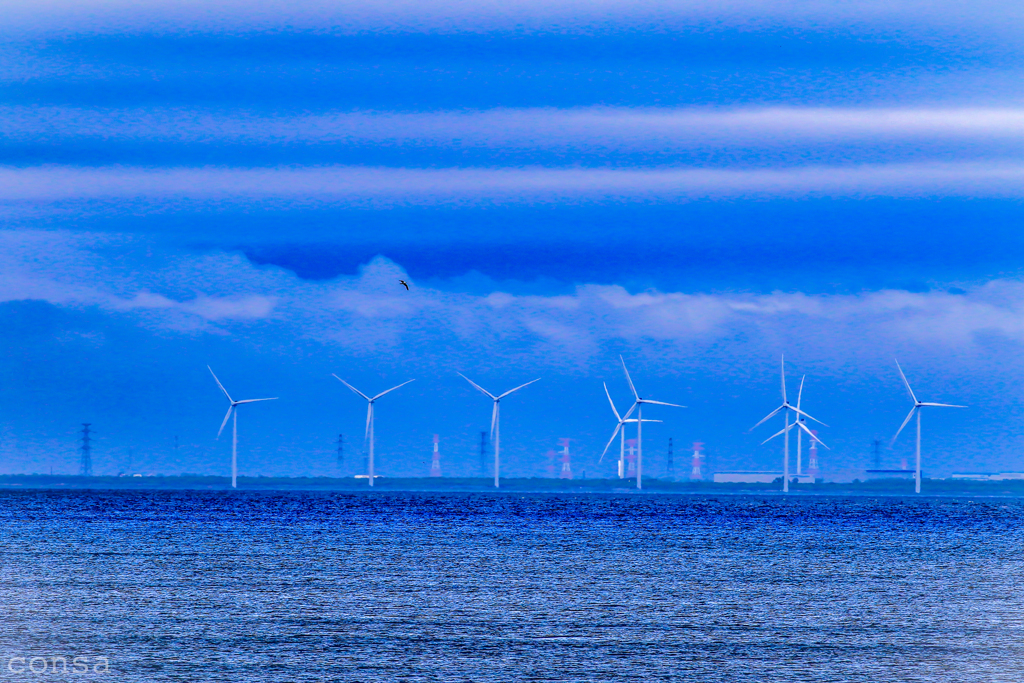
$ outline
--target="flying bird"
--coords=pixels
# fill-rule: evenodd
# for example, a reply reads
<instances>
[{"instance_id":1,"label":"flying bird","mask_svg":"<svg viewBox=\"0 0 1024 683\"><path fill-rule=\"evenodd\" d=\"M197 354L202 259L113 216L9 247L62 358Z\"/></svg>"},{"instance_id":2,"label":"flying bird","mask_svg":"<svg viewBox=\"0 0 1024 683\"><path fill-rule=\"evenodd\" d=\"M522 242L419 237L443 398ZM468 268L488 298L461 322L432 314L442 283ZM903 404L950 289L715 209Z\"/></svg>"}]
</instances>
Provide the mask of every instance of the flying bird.
<instances>
[{"instance_id":1,"label":"flying bird","mask_svg":"<svg viewBox=\"0 0 1024 683\"><path fill-rule=\"evenodd\" d=\"M409 289L409 287L408 283L404 280L400 280L399 283L405 287L408 292Z\"/></svg>"}]
</instances>

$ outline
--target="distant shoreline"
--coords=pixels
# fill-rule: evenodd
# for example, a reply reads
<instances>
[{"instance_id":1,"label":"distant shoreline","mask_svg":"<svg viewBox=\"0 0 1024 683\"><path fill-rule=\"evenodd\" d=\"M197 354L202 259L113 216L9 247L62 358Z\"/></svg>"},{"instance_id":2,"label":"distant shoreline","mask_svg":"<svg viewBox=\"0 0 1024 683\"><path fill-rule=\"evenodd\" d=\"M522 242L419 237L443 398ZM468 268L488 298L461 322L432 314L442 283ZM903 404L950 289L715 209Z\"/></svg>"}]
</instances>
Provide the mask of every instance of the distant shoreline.
<instances>
[{"instance_id":1,"label":"distant shoreline","mask_svg":"<svg viewBox=\"0 0 1024 683\"><path fill-rule=\"evenodd\" d=\"M237 491L271 491L424 492L615 493L619 494L654 493L781 493L780 483L728 483L673 481L653 478L644 480L644 489L638 492L632 480L599 479L510 478L501 480L501 488L496 490L491 478L401 478L379 477L371 490L365 478L239 476ZM91 489L114 490L231 490L229 477L187 474L171 476L99 476L10 474L0 476L0 490L52 489L79 490ZM1024 496L1024 481L971 481L942 479L936 480L924 479L922 495ZM791 493L804 494L913 495L913 482L902 479L843 483L790 484Z\"/></svg>"}]
</instances>

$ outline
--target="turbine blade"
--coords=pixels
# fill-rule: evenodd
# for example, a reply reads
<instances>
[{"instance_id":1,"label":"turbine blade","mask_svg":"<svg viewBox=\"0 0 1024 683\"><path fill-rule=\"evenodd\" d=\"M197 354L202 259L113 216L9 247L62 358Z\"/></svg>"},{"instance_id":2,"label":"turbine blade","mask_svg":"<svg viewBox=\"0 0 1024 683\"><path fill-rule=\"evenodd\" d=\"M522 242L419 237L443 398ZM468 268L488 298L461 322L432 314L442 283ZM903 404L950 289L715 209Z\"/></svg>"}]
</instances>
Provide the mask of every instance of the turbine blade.
<instances>
[{"instance_id":1,"label":"turbine blade","mask_svg":"<svg viewBox=\"0 0 1024 683\"><path fill-rule=\"evenodd\" d=\"M916 405L918 401L916 398L902 369L897 360L894 359L897 365L900 375L907 390Z\"/></svg>"},{"instance_id":2,"label":"turbine blade","mask_svg":"<svg viewBox=\"0 0 1024 683\"><path fill-rule=\"evenodd\" d=\"M770 413L760 421L747 431L751 431L759 426L768 420L773 417L786 407L784 405L777 408Z\"/></svg>"},{"instance_id":3,"label":"turbine blade","mask_svg":"<svg viewBox=\"0 0 1024 683\"><path fill-rule=\"evenodd\" d=\"M633 403L635 404L632 404L629 410L623 415L621 419L624 420L628 418L635 411L639 404L637 403Z\"/></svg>"},{"instance_id":4,"label":"turbine blade","mask_svg":"<svg viewBox=\"0 0 1024 683\"><path fill-rule=\"evenodd\" d=\"M499 400L523 388L540 380L542 378L538 378L505 392L497 397Z\"/></svg>"},{"instance_id":5,"label":"turbine blade","mask_svg":"<svg viewBox=\"0 0 1024 683\"><path fill-rule=\"evenodd\" d=\"M485 395L494 400L498 398L477 384L461 373L457 373L461 377L471 384L475 388Z\"/></svg>"},{"instance_id":6,"label":"turbine blade","mask_svg":"<svg viewBox=\"0 0 1024 683\"><path fill-rule=\"evenodd\" d=\"M623 358L620 354L620 360L628 383L632 392L637 400L640 400L637 392L626 367Z\"/></svg>"},{"instance_id":7,"label":"turbine blade","mask_svg":"<svg viewBox=\"0 0 1024 683\"><path fill-rule=\"evenodd\" d=\"M764 440L761 444L762 445L775 438L783 434L793 428L796 424L791 424Z\"/></svg>"},{"instance_id":8,"label":"turbine blade","mask_svg":"<svg viewBox=\"0 0 1024 683\"><path fill-rule=\"evenodd\" d=\"M227 398L233 403L234 403L233 399L232 399L215 374L212 369L208 364L208 368L213 376L218 386Z\"/></svg>"},{"instance_id":9,"label":"turbine blade","mask_svg":"<svg viewBox=\"0 0 1024 683\"><path fill-rule=\"evenodd\" d=\"M398 385L378 394L378 395L374 396L372 400L375 401L381 397L393 391L414 381L416 379L411 379L399 385Z\"/></svg>"},{"instance_id":10,"label":"turbine blade","mask_svg":"<svg viewBox=\"0 0 1024 683\"><path fill-rule=\"evenodd\" d=\"M780 355L781 361L780 360L781 373L781 390L783 402L784 404L787 403L786 390L785 374L784 363L784 354Z\"/></svg>"},{"instance_id":11,"label":"turbine blade","mask_svg":"<svg viewBox=\"0 0 1024 683\"><path fill-rule=\"evenodd\" d=\"M233 403L229 407L220 427L217 433L217 438L218 440L226 425L230 417L232 412L235 408L235 404Z\"/></svg>"},{"instance_id":12,"label":"turbine blade","mask_svg":"<svg viewBox=\"0 0 1024 683\"><path fill-rule=\"evenodd\" d=\"M370 426L372 421L373 415L373 403L369 401L365 428L364 437L364 441L369 438L370 430Z\"/></svg>"},{"instance_id":13,"label":"turbine blade","mask_svg":"<svg viewBox=\"0 0 1024 683\"><path fill-rule=\"evenodd\" d=\"M824 426L828 427L829 425L801 410L792 406L789 408L798 414L810 419Z\"/></svg>"},{"instance_id":14,"label":"turbine blade","mask_svg":"<svg viewBox=\"0 0 1024 683\"><path fill-rule=\"evenodd\" d=\"M610 396L606 383L603 382L604 390L612 409L618 422L622 423L622 418L618 412Z\"/></svg>"},{"instance_id":15,"label":"turbine blade","mask_svg":"<svg viewBox=\"0 0 1024 683\"><path fill-rule=\"evenodd\" d=\"M371 399L360 391L347 382L336 375L332 373L332 375L341 382L352 391L369 402Z\"/></svg>"},{"instance_id":16,"label":"turbine blade","mask_svg":"<svg viewBox=\"0 0 1024 683\"><path fill-rule=\"evenodd\" d=\"M957 405L936 403L919 403L918 406L940 407L963 408L967 408L968 406Z\"/></svg>"},{"instance_id":17,"label":"turbine blade","mask_svg":"<svg viewBox=\"0 0 1024 683\"><path fill-rule=\"evenodd\" d=\"M621 421L615 428L612 435L601 454L598 464L602 462L605 455L618 434L622 426Z\"/></svg>"},{"instance_id":18,"label":"turbine blade","mask_svg":"<svg viewBox=\"0 0 1024 683\"><path fill-rule=\"evenodd\" d=\"M916 404L908 414L906 418L901 425L896 434L891 441L890 445L894 444L899 435L912 418L916 410L918 410L918 406Z\"/></svg>"},{"instance_id":19,"label":"turbine blade","mask_svg":"<svg viewBox=\"0 0 1024 683\"><path fill-rule=\"evenodd\" d=\"M493 441L494 432L498 417L498 402L495 398L492 410L492 416L490 434Z\"/></svg>"},{"instance_id":20,"label":"turbine blade","mask_svg":"<svg viewBox=\"0 0 1024 683\"><path fill-rule=\"evenodd\" d=\"M824 443L821 439L816 436L812 431L808 429L804 423L798 422L794 423L801 429L808 434L810 438L820 444L828 450L831 450Z\"/></svg>"},{"instance_id":21,"label":"turbine blade","mask_svg":"<svg viewBox=\"0 0 1024 683\"><path fill-rule=\"evenodd\" d=\"M647 399L639 399L639 403L659 405L674 407L686 408L686 406L653 400Z\"/></svg>"},{"instance_id":22,"label":"turbine blade","mask_svg":"<svg viewBox=\"0 0 1024 683\"><path fill-rule=\"evenodd\" d=\"M802 392L806 375L802 375L800 383L798 393L798 399L796 407L798 411L800 408L802 396Z\"/></svg>"},{"instance_id":23,"label":"turbine blade","mask_svg":"<svg viewBox=\"0 0 1024 683\"><path fill-rule=\"evenodd\" d=\"M649 419L645 418L639 421L636 417L631 419L626 419L621 422L626 423L634 423L641 422L645 423L652 422L656 422L660 423L664 421L660 420L654 419Z\"/></svg>"},{"instance_id":24,"label":"turbine blade","mask_svg":"<svg viewBox=\"0 0 1024 683\"><path fill-rule=\"evenodd\" d=\"M278 400L278 397L271 398L267 398L251 399L241 400L234 402L236 406L237 405L256 402L274 400Z\"/></svg>"}]
</instances>

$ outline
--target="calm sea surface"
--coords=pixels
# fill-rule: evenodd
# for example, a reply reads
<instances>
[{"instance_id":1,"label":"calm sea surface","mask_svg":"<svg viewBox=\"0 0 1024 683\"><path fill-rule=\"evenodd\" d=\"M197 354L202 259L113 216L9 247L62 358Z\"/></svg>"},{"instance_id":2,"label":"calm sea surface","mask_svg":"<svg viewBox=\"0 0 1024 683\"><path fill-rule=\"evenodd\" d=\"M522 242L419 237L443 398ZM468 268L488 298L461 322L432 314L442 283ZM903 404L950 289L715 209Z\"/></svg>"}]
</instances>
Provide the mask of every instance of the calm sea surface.
<instances>
[{"instance_id":1,"label":"calm sea surface","mask_svg":"<svg viewBox=\"0 0 1024 683\"><path fill-rule=\"evenodd\" d=\"M0 491L0 680L225 681L1024 681L1024 500L998 499L597 495ZM69 674L11 672L10 657L56 657L109 658L109 673Z\"/></svg>"}]
</instances>

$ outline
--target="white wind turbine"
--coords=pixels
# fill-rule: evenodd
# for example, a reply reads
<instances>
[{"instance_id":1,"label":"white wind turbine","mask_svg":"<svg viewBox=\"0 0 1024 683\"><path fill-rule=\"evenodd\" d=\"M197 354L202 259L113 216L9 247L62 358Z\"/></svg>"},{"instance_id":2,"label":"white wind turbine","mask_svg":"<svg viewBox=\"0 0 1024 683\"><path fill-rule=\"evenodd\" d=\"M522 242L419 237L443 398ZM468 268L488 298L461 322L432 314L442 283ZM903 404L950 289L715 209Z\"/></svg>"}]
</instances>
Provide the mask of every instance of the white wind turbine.
<instances>
[{"instance_id":1,"label":"white wind turbine","mask_svg":"<svg viewBox=\"0 0 1024 683\"><path fill-rule=\"evenodd\" d=\"M631 413L634 408L637 409L637 443L638 447L637 454L637 488L642 489L642 424L646 421L642 419L642 408L644 404L662 405L667 406L685 408L685 406L647 399L642 399L637 392L626 367L622 357L620 354L620 360L630 388L635 398L634 404L628 413Z\"/></svg>"},{"instance_id":2,"label":"white wind turbine","mask_svg":"<svg viewBox=\"0 0 1024 683\"><path fill-rule=\"evenodd\" d=\"M213 376L218 386L230 402L230 406L218 431L217 436L218 440L229 419L233 417L232 444L232 488L237 488L237 408L239 405L256 402L272 400L277 400L277 397L270 398L250 399L236 401L230 396L209 365L208 368Z\"/></svg>"},{"instance_id":3,"label":"white wind turbine","mask_svg":"<svg viewBox=\"0 0 1024 683\"><path fill-rule=\"evenodd\" d=\"M625 430L624 425L628 423L638 423L638 418L629 418L637 404L633 404L624 416L620 416L610 396L606 383L603 383L605 392L617 421L617 425L604 449L599 460L599 465L602 461L617 434L620 438L619 476L621 479L623 475L624 449L624 440ZM647 419L643 422L663 422L660 420L655 420Z\"/></svg>"},{"instance_id":4,"label":"white wind turbine","mask_svg":"<svg viewBox=\"0 0 1024 683\"><path fill-rule=\"evenodd\" d=\"M492 399L493 403L491 426L491 437L494 443L494 484L497 489L499 486L500 450L500 401L511 394L539 380L540 378L531 381L496 396L471 380L461 373L457 374L482 393Z\"/></svg>"},{"instance_id":5,"label":"white wind turbine","mask_svg":"<svg viewBox=\"0 0 1024 683\"><path fill-rule=\"evenodd\" d=\"M921 402L917 399L910 386L908 381L897 360L896 363L901 377L910 396L914 403L913 407L900 427L893 439L891 443L894 444L899 435L915 414L916 412L916 456L915 479L915 492L920 494L921 486L921 409L924 407L939 407L966 408L966 406L926 402Z\"/></svg>"},{"instance_id":6,"label":"white wind turbine","mask_svg":"<svg viewBox=\"0 0 1024 683\"><path fill-rule=\"evenodd\" d=\"M762 442L762 445L774 438L795 427L797 427L798 442L797 447L797 476L801 476L801 465L802 433L805 432L809 435L812 441L816 441L828 450L830 450L812 431L807 428L800 414L800 408L805 377L807 376L802 376L798 393L798 400L796 406L797 416L795 421L791 424L787 423L786 427ZM788 479L788 457L785 473L784 478Z\"/></svg>"},{"instance_id":7,"label":"white wind turbine","mask_svg":"<svg viewBox=\"0 0 1024 683\"><path fill-rule=\"evenodd\" d=\"M341 382L353 392L367 401L368 405L367 417L364 438L368 439L369 445L368 470L369 485L374 487L374 446L375 442L374 429L374 405L377 400L383 396L415 380L409 380L401 384L382 392L371 398L357 389L349 383L332 373L332 375Z\"/></svg>"},{"instance_id":8,"label":"white wind turbine","mask_svg":"<svg viewBox=\"0 0 1024 683\"><path fill-rule=\"evenodd\" d=\"M797 415L806 417L826 426L826 424L789 403L787 398L783 356L781 360L781 386L782 404L751 428L751 431L783 410L785 418L785 428L779 433L784 435L784 458L783 491L788 493L789 487L789 434L790 424L789 419L791 410Z\"/></svg>"}]
</instances>

